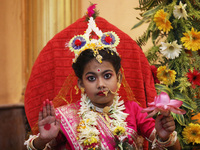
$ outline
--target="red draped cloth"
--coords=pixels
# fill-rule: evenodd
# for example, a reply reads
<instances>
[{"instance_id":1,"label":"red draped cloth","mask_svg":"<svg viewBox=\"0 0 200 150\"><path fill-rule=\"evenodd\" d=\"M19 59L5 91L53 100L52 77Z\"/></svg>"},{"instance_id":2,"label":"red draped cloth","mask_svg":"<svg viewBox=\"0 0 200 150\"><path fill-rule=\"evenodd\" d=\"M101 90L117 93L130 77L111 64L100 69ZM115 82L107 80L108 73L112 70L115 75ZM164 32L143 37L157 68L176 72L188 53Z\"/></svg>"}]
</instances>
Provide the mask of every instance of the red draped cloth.
<instances>
[{"instance_id":1,"label":"red draped cloth","mask_svg":"<svg viewBox=\"0 0 200 150\"><path fill-rule=\"evenodd\" d=\"M84 16L74 23L69 26L54 36L47 44L40 53L34 64L27 86L25 94L25 109L29 124L30 124L31 128L37 123L38 118L38 114L43 101L46 99L53 100L59 92L64 82L69 75L73 72L72 66L72 60L74 57L74 53L70 52L69 48L64 47L69 40L76 35L84 34L84 32L88 27ZM118 35L120 39L120 44L117 46L117 50L122 59L122 66L124 71L125 78L131 89L133 93L132 97L134 97L140 103L142 107L146 107L148 102L152 102L156 93L154 85L154 81L149 63L145 56L143 52L133 39L115 26L111 24L100 16L95 19L97 26L102 32L113 31ZM75 94L75 92L67 94L66 99L71 99L71 95L73 95L73 99L79 100L80 96ZM124 87L121 87L119 94L125 100L127 99L125 89Z\"/></svg>"}]
</instances>

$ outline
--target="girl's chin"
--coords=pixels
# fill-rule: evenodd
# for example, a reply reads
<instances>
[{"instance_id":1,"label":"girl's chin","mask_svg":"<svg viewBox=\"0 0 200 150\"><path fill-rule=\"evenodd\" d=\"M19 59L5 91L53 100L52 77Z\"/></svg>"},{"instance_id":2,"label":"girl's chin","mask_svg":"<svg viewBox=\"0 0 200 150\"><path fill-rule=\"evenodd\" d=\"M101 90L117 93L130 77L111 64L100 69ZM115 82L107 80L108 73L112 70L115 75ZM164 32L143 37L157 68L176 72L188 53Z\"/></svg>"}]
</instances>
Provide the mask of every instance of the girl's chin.
<instances>
[{"instance_id":1,"label":"girl's chin","mask_svg":"<svg viewBox=\"0 0 200 150\"><path fill-rule=\"evenodd\" d=\"M105 108L103 107L112 105L112 101L106 102L101 102L103 101L96 103L98 102L92 102L93 104L94 105L100 108Z\"/></svg>"}]
</instances>

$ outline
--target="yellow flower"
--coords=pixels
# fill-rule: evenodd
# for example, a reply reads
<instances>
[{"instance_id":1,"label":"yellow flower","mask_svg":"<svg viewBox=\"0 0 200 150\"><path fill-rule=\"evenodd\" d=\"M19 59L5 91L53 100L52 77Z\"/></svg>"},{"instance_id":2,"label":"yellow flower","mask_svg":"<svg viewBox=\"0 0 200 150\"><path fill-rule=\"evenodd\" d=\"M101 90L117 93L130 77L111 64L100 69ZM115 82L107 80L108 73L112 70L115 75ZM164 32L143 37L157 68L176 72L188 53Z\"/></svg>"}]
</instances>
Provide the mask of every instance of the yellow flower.
<instances>
[{"instance_id":1,"label":"yellow flower","mask_svg":"<svg viewBox=\"0 0 200 150\"><path fill-rule=\"evenodd\" d=\"M192 143L193 143L194 146L195 143L200 144L200 126L199 124L195 124L191 123L186 127L184 128L182 133L183 137L183 138L187 144Z\"/></svg>"},{"instance_id":2,"label":"yellow flower","mask_svg":"<svg viewBox=\"0 0 200 150\"><path fill-rule=\"evenodd\" d=\"M169 29L173 29L173 27L171 25L171 23L167 18L168 13L164 12L164 10L162 9L158 11L157 11L154 17L154 22L155 22L157 27L158 27L159 30L162 30L167 33L171 30Z\"/></svg>"},{"instance_id":3,"label":"yellow flower","mask_svg":"<svg viewBox=\"0 0 200 150\"><path fill-rule=\"evenodd\" d=\"M97 139L93 136L89 139L84 140L84 144L85 146L88 145L92 145L93 143L97 143Z\"/></svg>"},{"instance_id":4,"label":"yellow flower","mask_svg":"<svg viewBox=\"0 0 200 150\"><path fill-rule=\"evenodd\" d=\"M157 70L157 76L158 80L164 82L162 83L168 85L173 83L174 81L175 83L176 73L174 70L166 69L166 66L160 66Z\"/></svg>"},{"instance_id":5,"label":"yellow flower","mask_svg":"<svg viewBox=\"0 0 200 150\"><path fill-rule=\"evenodd\" d=\"M189 50L196 51L200 49L200 43L199 45L200 41L200 32L198 32L192 27L191 31L190 31L187 33L183 33L185 37L182 37L181 40L184 44L183 45Z\"/></svg>"},{"instance_id":6,"label":"yellow flower","mask_svg":"<svg viewBox=\"0 0 200 150\"><path fill-rule=\"evenodd\" d=\"M124 127L118 126L114 129L114 130L113 134L116 135L123 135L121 134L125 133L125 131Z\"/></svg>"}]
</instances>

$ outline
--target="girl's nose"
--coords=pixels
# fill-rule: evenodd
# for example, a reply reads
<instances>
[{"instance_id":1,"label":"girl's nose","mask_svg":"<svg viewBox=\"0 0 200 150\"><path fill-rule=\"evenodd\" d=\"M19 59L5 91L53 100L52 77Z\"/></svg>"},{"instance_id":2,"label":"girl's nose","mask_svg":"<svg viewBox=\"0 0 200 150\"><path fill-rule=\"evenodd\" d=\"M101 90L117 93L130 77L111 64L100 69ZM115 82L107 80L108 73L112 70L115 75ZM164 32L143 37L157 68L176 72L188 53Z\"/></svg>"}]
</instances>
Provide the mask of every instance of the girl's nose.
<instances>
[{"instance_id":1,"label":"girl's nose","mask_svg":"<svg viewBox=\"0 0 200 150\"><path fill-rule=\"evenodd\" d=\"M98 79L97 84L97 88L100 90L102 90L106 87L104 82L103 79Z\"/></svg>"}]
</instances>

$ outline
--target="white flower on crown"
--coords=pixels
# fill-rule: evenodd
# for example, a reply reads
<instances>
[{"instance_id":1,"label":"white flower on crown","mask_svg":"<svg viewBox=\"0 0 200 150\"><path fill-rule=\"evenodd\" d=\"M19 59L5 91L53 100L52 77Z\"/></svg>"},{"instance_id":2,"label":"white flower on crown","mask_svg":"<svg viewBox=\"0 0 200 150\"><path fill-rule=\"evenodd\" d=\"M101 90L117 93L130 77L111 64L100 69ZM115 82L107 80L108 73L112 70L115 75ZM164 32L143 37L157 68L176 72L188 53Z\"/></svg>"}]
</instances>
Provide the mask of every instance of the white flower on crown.
<instances>
[{"instance_id":1,"label":"white flower on crown","mask_svg":"<svg viewBox=\"0 0 200 150\"><path fill-rule=\"evenodd\" d=\"M84 34L89 40L90 34L93 30L96 34L97 35L100 37L103 35L102 31L97 27L95 22L93 18L94 17L90 17L89 21L88 22L88 27L85 34Z\"/></svg>"}]
</instances>

